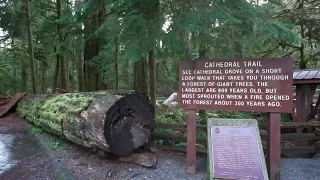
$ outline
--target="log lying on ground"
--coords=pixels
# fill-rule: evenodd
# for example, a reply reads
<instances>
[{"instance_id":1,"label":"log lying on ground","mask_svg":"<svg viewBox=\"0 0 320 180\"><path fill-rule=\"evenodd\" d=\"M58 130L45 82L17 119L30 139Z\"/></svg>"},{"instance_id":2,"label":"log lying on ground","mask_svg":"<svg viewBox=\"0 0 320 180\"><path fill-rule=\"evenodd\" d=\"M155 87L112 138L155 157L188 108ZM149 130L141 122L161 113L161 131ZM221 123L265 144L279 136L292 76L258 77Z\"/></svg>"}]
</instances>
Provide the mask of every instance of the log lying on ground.
<instances>
[{"instance_id":1,"label":"log lying on ground","mask_svg":"<svg viewBox=\"0 0 320 180\"><path fill-rule=\"evenodd\" d=\"M85 147L96 149L100 149L121 156L128 155L140 147L146 144L150 138L150 133L149 129L154 121L155 113L154 107L149 103L149 99L139 94L129 94L122 96L109 94L106 92L91 92L89 93L77 93L55 94L29 95L21 99L17 106L16 112L22 117L47 131Z\"/></svg>"}]
</instances>

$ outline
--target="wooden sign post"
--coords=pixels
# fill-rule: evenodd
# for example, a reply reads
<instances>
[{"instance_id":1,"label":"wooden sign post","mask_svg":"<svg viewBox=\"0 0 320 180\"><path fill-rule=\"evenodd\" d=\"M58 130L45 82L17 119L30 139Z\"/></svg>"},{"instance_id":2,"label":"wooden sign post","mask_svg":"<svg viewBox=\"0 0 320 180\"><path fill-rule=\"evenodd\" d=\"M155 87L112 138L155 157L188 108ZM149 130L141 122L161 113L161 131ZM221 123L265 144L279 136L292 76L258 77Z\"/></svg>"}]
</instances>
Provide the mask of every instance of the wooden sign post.
<instances>
[{"instance_id":1,"label":"wooden sign post","mask_svg":"<svg viewBox=\"0 0 320 180\"><path fill-rule=\"evenodd\" d=\"M187 130L187 172L191 174L196 174L196 114L196 110L188 110Z\"/></svg>"},{"instance_id":2,"label":"wooden sign post","mask_svg":"<svg viewBox=\"0 0 320 180\"><path fill-rule=\"evenodd\" d=\"M212 60L181 61L179 67L180 71L179 84L179 101L180 107L188 110L187 135L187 155L188 173L196 173L196 150L195 146L196 140L196 131L195 110L202 109L225 110L243 111L268 112L270 113L268 129L268 141L267 158L269 174L271 180L278 179L280 168L280 113L284 112L288 113L292 113L292 101L293 91L292 89L293 61L289 56L284 58L236 59Z\"/></svg>"},{"instance_id":3,"label":"wooden sign post","mask_svg":"<svg viewBox=\"0 0 320 180\"><path fill-rule=\"evenodd\" d=\"M280 174L281 154L281 130L280 126L281 120L281 114L279 113L269 113L268 123L267 132L268 136L267 137L267 150L266 155L267 153L267 160L266 158L269 177L272 180L280 180Z\"/></svg>"}]
</instances>

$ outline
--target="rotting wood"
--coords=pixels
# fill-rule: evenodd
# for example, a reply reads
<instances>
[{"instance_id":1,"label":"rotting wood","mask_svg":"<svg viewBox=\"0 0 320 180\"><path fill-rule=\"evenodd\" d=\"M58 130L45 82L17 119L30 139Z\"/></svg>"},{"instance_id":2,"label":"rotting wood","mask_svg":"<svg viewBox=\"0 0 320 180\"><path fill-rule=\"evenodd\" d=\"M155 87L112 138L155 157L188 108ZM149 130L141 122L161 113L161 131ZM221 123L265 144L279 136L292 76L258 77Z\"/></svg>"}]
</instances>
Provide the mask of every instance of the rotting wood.
<instances>
[{"instance_id":1,"label":"rotting wood","mask_svg":"<svg viewBox=\"0 0 320 180\"><path fill-rule=\"evenodd\" d=\"M19 100L24 96L27 94L25 93L18 93L16 94L12 97L12 98L2 102L0 102L0 117L6 114L10 109L14 107Z\"/></svg>"},{"instance_id":2,"label":"rotting wood","mask_svg":"<svg viewBox=\"0 0 320 180\"><path fill-rule=\"evenodd\" d=\"M17 113L21 116L35 125L40 127L47 131L85 147L95 149L100 149L118 155L128 155L143 146L148 140L150 136L149 128L151 127L155 114L153 108L155 107L150 104L148 98L138 94L130 94L123 96L109 94L106 92L88 92L86 93L48 94L36 95L30 95L21 99L17 106Z\"/></svg>"}]
</instances>

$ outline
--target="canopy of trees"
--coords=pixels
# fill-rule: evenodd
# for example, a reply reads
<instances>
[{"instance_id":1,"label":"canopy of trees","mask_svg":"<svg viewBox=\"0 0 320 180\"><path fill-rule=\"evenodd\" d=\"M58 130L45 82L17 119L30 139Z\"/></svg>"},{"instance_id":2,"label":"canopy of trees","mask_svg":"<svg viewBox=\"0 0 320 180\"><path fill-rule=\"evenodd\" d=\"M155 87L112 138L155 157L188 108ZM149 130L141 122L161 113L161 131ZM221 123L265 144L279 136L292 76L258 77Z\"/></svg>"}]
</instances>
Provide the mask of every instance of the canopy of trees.
<instances>
[{"instance_id":1,"label":"canopy of trees","mask_svg":"<svg viewBox=\"0 0 320 180\"><path fill-rule=\"evenodd\" d=\"M274 57L293 56L296 68L308 68L319 67L320 49L320 2L316 0L227 0L174 0L50 0L0 0L0 26L1 30L0 67L0 94L4 95L19 92L39 93L58 88L73 91L94 91L106 89L132 89L149 95L155 104L156 94L163 96L176 90L178 83L178 63L180 59L250 57Z\"/></svg>"}]
</instances>

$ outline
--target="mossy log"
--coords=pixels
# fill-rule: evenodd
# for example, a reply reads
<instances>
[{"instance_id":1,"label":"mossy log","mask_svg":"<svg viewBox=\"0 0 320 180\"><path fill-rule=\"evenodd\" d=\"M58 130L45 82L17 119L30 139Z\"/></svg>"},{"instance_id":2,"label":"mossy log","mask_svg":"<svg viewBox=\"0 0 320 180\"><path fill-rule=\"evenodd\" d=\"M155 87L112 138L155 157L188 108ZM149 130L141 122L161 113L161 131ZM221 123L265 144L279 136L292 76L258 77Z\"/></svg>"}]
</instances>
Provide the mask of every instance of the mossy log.
<instances>
[{"instance_id":1,"label":"mossy log","mask_svg":"<svg viewBox=\"0 0 320 180\"><path fill-rule=\"evenodd\" d=\"M17 106L16 110L19 115L35 125L40 127L47 131L85 147L104 150L117 155L127 155L146 144L150 138L150 128L154 120L155 112L154 108L150 103L148 98L139 94L115 95L103 92L90 92L86 93L47 94L39 95L28 95L21 99Z\"/></svg>"}]
</instances>

